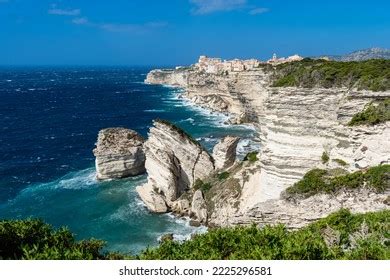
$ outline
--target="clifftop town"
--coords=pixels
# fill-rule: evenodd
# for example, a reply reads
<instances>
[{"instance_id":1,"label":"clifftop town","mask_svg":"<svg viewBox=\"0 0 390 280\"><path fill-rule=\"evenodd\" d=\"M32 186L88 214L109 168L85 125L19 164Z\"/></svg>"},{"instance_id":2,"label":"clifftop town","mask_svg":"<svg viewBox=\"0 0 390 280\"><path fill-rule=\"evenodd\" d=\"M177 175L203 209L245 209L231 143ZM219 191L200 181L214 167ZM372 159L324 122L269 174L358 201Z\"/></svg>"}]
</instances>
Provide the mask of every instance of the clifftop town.
<instances>
[{"instance_id":1,"label":"clifftop town","mask_svg":"<svg viewBox=\"0 0 390 280\"><path fill-rule=\"evenodd\" d=\"M228 60L223 60L220 58L210 58L204 55L200 56L198 62L194 66L200 71L213 74L231 72L241 72L258 68L263 64L277 65L280 64L295 61L299 61L303 59L303 57L296 55L290 56L286 58L278 58L275 53L272 58L266 61L262 61L255 59L242 60L238 59Z\"/></svg>"}]
</instances>

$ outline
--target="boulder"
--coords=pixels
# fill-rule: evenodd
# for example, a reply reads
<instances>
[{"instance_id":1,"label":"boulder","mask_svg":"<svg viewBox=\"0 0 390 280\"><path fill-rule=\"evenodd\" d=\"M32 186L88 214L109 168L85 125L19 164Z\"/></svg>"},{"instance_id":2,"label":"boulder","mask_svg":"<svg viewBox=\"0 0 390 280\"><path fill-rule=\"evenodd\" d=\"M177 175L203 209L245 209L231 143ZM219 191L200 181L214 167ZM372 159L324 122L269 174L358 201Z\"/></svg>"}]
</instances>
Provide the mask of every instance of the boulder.
<instances>
[{"instance_id":1,"label":"boulder","mask_svg":"<svg viewBox=\"0 0 390 280\"><path fill-rule=\"evenodd\" d=\"M145 173L145 157L143 149L144 139L136 132L132 130L124 128L109 128L100 130L96 147L93 152L96 158L95 162L97 174L97 178L101 180L108 179L122 178L126 177L139 175Z\"/></svg>"},{"instance_id":2,"label":"boulder","mask_svg":"<svg viewBox=\"0 0 390 280\"><path fill-rule=\"evenodd\" d=\"M193 219L198 221L201 223L206 223L208 218L207 207L206 201L204 199L203 194L201 190L198 190L194 193L191 205L191 215Z\"/></svg>"},{"instance_id":3,"label":"boulder","mask_svg":"<svg viewBox=\"0 0 390 280\"><path fill-rule=\"evenodd\" d=\"M222 170L231 167L234 163L236 159L236 151L237 145L240 139L239 137L227 136L226 136L214 147L213 152L213 157L215 161L215 166L216 170Z\"/></svg>"},{"instance_id":4,"label":"boulder","mask_svg":"<svg viewBox=\"0 0 390 280\"><path fill-rule=\"evenodd\" d=\"M138 186L136 190L142 200L150 211L156 213L165 213L169 210L168 209L163 196L155 191L150 185L144 184L146 185Z\"/></svg>"}]
</instances>

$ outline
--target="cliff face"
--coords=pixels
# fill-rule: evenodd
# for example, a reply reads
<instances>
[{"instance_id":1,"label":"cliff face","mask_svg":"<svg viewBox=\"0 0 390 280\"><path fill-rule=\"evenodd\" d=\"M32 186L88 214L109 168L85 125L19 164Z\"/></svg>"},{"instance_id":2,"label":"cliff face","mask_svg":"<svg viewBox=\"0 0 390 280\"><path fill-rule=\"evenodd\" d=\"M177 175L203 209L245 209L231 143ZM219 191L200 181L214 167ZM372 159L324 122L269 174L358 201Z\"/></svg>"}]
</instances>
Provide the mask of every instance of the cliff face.
<instances>
[{"instance_id":1,"label":"cliff face","mask_svg":"<svg viewBox=\"0 0 390 280\"><path fill-rule=\"evenodd\" d=\"M260 153L260 178L258 184L258 188L253 190L258 202L278 198L283 190L301 178L307 171L316 167L327 168L338 167L353 171L377 164L390 162L390 123L373 126L348 127L347 124L354 114L362 110L366 104L372 101L383 99L390 96L390 92L376 92L362 91L356 92L343 88L334 89L316 88L312 89L298 88L282 88L272 87L272 71L266 67L254 70L221 74L209 74L192 68L186 73L174 71L161 73L157 76L152 71L148 76L147 81L163 84L167 82L181 80L180 85L186 89L186 97L199 105L215 110L228 112L233 115L233 122L252 122L258 128L262 147ZM324 152L330 157L329 162L323 165L321 157ZM348 164L343 166L339 165L340 160Z\"/></svg>"},{"instance_id":2,"label":"cliff face","mask_svg":"<svg viewBox=\"0 0 390 280\"><path fill-rule=\"evenodd\" d=\"M166 212L179 197L183 193L191 188L196 180L205 178L214 171L214 162L212 158L199 144L194 141L181 130L168 123L161 121L155 121L153 126L150 130L148 139L145 143L145 147L146 161L145 165L148 175L148 182L144 185L137 188L138 193L151 211L156 212ZM165 208L161 204L166 204Z\"/></svg>"},{"instance_id":3,"label":"cliff face","mask_svg":"<svg viewBox=\"0 0 390 280\"><path fill-rule=\"evenodd\" d=\"M124 128L107 128L109 129L104 129L99 132L97 144L93 152L96 158L95 163L96 164L97 178L102 180L107 179L123 178L126 177L139 175L145 172L145 156L143 150L144 139L136 132L132 130Z\"/></svg>"}]
</instances>

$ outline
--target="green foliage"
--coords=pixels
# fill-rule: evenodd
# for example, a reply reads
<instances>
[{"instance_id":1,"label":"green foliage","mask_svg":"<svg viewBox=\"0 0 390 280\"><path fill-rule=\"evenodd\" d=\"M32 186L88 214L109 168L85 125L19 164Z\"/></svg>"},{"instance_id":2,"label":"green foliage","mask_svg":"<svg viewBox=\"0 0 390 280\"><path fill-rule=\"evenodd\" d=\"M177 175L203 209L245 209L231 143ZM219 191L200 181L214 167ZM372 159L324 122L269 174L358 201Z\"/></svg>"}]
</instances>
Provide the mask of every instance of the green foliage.
<instances>
[{"instance_id":1,"label":"green foliage","mask_svg":"<svg viewBox=\"0 0 390 280\"><path fill-rule=\"evenodd\" d=\"M334 159L332 160L342 166L347 166L348 164L348 163L341 159L335 158L337 159Z\"/></svg>"},{"instance_id":2,"label":"green foliage","mask_svg":"<svg viewBox=\"0 0 390 280\"><path fill-rule=\"evenodd\" d=\"M212 187L211 183L207 182L203 182L202 180L198 178L195 182L193 188L196 190L200 189L204 193L208 192L211 188Z\"/></svg>"},{"instance_id":3,"label":"green foliage","mask_svg":"<svg viewBox=\"0 0 390 280\"><path fill-rule=\"evenodd\" d=\"M61 260L81 260L104 259L110 258L111 255L105 255L100 252L106 242L94 239L80 241L76 241L73 234L67 228L54 229L49 225L38 219L29 219L23 220L0 221L0 259L8 259ZM116 253L116 257L125 257Z\"/></svg>"},{"instance_id":4,"label":"green foliage","mask_svg":"<svg viewBox=\"0 0 390 280\"><path fill-rule=\"evenodd\" d=\"M327 152L325 151L324 151L321 157L322 163L325 164L329 161L329 156Z\"/></svg>"},{"instance_id":5,"label":"green foliage","mask_svg":"<svg viewBox=\"0 0 390 280\"><path fill-rule=\"evenodd\" d=\"M390 211L353 215L348 210L342 210L297 231L288 231L283 225L273 226L266 226L260 229L256 226L246 227L223 228L211 229L205 234L195 236L192 240L181 243L170 240L166 241L156 248L150 248L141 253L138 258L144 260L154 260L158 259L169 260L196 259L194 260L209 259L222 260L229 259L233 260L244 259L295 259L299 260L320 259L390 259L390 249L388 241L389 235L389 225Z\"/></svg>"},{"instance_id":6,"label":"green foliage","mask_svg":"<svg viewBox=\"0 0 390 280\"><path fill-rule=\"evenodd\" d=\"M230 173L225 171L225 172L220 173L216 176L219 178L217 179L221 181L227 179L230 175Z\"/></svg>"},{"instance_id":7,"label":"green foliage","mask_svg":"<svg viewBox=\"0 0 390 280\"><path fill-rule=\"evenodd\" d=\"M364 125L373 125L384 122L389 121L390 121L390 98L388 98L384 100L375 105L371 103L366 106L363 111L358 113L354 115L350 122L347 124L351 126Z\"/></svg>"},{"instance_id":8,"label":"green foliage","mask_svg":"<svg viewBox=\"0 0 390 280\"><path fill-rule=\"evenodd\" d=\"M318 259L390 259L390 222L390 210L379 212L353 215L348 210L341 210L327 217L296 231L290 231L283 225L259 227L254 225L247 227L219 228L210 229L207 233L194 236L191 240L180 242L167 238L156 248L148 248L136 256L123 255L116 252L100 253L104 242L93 239L75 242L73 235L67 230L63 228L56 230L39 220L16 220L0 222L0 259L61 259L65 260L74 259L108 259L112 260L127 259L155 260L159 259L174 260L195 259L193 260L210 259L222 260L229 259L295 259L299 260Z\"/></svg>"},{"instance_id":9,"label":"green foliage","mask_svg":"<svg viewBox=\"0 0 390 280\"><path fill-rule=\"evenodd\" d=\"M243 160L246 161L252 162L256 162L258 159L257 154L258 156L258 152L256 151L252 151L254 152L249 152L244 158Z\"/></svg>"},{"instance_id":10,"label":"green foliage","mask_svg":"<svg viewBox=\"0 0 390 280\"><path fill-rule=\"evenodd\" d=\"M339 87L357 88L360 90L365 89L375 91L384 91L390 89L390 60L379 59L375 59L357 62L344 62L307 59L303 59L305 60L277 65L275 71L275 80L272 86L279 87L295 86L298 87L312 88L317 86L326 88Z\"/></svg>"},{"instance_id":11,"label":"green foliage","mask_svg":"<svg viewBox=\"0 0 390 280\"><path fill-rule=\"evenodd\" d=\"M300 196L307 197L322 192L331 193L341 189L354 189L362 187L370 187L378 192L382 192L390 188L390 165L382 165L370 168L364 173L360 171L340 176L332 176L328 171L320 169L314 169L306 173L303 178L292 186L286 189L286 194L289 196Z\"/></svg>"}]
</instances>

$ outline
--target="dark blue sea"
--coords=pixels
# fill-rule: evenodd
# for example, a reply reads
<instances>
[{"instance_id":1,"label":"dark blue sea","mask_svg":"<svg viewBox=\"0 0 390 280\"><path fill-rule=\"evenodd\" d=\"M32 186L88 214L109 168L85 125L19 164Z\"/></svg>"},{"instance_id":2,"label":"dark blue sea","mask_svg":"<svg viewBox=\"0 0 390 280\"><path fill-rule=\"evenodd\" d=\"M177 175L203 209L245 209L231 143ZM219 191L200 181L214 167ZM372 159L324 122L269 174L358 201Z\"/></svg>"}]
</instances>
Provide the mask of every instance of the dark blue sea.
<instances>
[{"instance_id":1,"label":"dark blue sea","mask_svg":"<svg viewBox=\"0 0 390 280\"><path fill-rule=\"evenodd\" d=\"M56 227L67 226L75 233L78 239L94 237L108 241L106 249L134 253L144 248L157 245L159 236L171 232L179 239L184 239L196 231L203 231L207 229L190 227L187 220L175 218L169 214L159 215L149 213L137 196L134 187L146 181L146 175L128 179L99 182L95 179L94 158L92 152L100 129L111 127L125 127L133 129L146 136L153 119L158 118L170 120L190 133L208 149L212 149L219 138L227 134L241 136L242 140L239 146L240 157L258 146L252 141L255 131L249 127L224 125L227 117L197 108L180 98L180 89L161 86L144 84L144 80L150 68L78 67L22 67L10 68L2 67L0 71L0 219L38 217Z\"/></svg>"}]
</instances>

